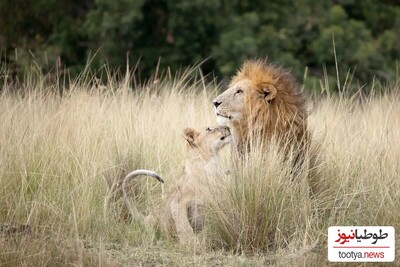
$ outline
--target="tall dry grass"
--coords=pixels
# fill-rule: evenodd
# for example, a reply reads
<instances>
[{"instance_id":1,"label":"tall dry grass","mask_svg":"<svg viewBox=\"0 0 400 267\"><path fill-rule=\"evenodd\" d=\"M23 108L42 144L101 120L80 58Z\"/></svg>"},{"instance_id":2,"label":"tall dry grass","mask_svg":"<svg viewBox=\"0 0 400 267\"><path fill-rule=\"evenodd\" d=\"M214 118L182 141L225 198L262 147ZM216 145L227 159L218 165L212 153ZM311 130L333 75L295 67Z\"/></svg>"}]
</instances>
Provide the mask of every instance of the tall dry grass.
<instances>
[{"instance_id":1,"label":"tall dry grass","mask_svg":"<svg viewBox=\"0 0 400 267\"><path fill-rule=\"evenodd\" d=\"M213 256L224 258L235 253L253 252L258 257L246 259L255 264L282 263L289 255L308 263L316 257L326 261L324 244L327 227L331 225L390 225L400 229L400 101L398 90L388 94L359 99L333 96L323 97L314 103L309 120L315 146L319 147L316 164L311 172L298 173L299 179L287 179L291 174L290 168L281 159L278 150L272 147L268 154L256 150L238 167L231 166L228 150L223 153L225 169L231 169L231 173L214 180L209 196L208 227L199 237L204 247L182 248L166 235L130 222L121 201L109 189L124 173L139 168L151 169L161 174L166 180L165 189L151 179L141 178L134 185L137 206L146 213L155 210L181 174L184 160L184 143L181 132L187 126L204 127L216 124L210 100L218 93L215 84L206 84L195 70L190 70L175 78L154 79L143 85L134 84L128 77L120 80L110 77L107 83L95 85L88 75L84 75L61 93L59 85L47 83L44 75L29 79L16 87L4 83L0 98L0 224L7 227L29 226L29 231L20 233L0 232L0 263L5 266L26 265L137 265L142 264L163 265L203 264L212 263ZM154 255L138 252L158 250L169 252L160 258L154 259ZM230 262L240 263L242 259L238 256ZM311 175L313 191L309 188Z\"/></svg>"},{"instance_id":2,"label":"tall dry grass","mask_svg":"<svg viewBox=\"0 0 400 267\"><path fill-rule=\"evenodd\" d=\"M354 99L331 97L325 98L316 103L309 119L310 126L313 131L313 141L309 159L315 162L309 171L297 173L297 179L291 179L291 163L283 161L276 147L272 147L267 153L254 149L241 166L229 177L221 181L220 185L213 189L211 196L211 240L218 245L234 251L261 251L265 252L288 251L297 251L301 253L317 247L326 240L325 231L331 225L392 225L396 228L400 226L400 116L399 95L393 94L366 98L361 102Z\"/></svg>"}]
</instances>

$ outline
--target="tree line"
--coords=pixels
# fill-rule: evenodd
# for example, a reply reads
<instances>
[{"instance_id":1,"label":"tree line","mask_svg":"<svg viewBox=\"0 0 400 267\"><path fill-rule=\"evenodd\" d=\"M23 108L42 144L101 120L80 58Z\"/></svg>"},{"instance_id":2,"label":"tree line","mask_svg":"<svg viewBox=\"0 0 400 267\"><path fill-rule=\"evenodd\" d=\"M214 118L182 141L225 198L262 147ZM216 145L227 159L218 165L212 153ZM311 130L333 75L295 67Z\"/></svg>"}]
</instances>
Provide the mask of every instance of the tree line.
<instances>
[{"instance_id":1,"label":"tree line","mask_svg":"<svg viewBox=\"0 0 400 267\"><path fill-rule=\"evenodd\" d=\"M105 64L112 69L125 67L127 60L138 64L139 71L145 77L152 75L158 63L161 69L169 68L175 70L207 60L202 64L202 71L222 77L231 75L246 58L260 57L287 67L301 80L306 73L309 82L322 77L325 71L330 75L335 75L336 62L339 70L361 84L369 83L373 77L383 81L389 81L397 78L400 53L400 2L396 0L328 0L324 1L304 0L191 0L18 0L12 1L0 0L0 32L1 62L21 74L33 60L45 70L57 63L68 68L72 75L77 74L88 64L88 58L92 58L89 66L98 70Z\"/></svg>"}]
</instances>

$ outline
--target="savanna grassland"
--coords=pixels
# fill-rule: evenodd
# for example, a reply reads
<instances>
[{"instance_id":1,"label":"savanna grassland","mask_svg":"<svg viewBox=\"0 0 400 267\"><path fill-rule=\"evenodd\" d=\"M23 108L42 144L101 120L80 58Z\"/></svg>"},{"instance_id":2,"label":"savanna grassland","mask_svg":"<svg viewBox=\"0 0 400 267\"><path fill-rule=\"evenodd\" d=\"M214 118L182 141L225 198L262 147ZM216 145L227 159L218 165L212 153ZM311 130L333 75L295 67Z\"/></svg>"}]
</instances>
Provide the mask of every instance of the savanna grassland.
<instances>
[{"instance_id":1,"label":"savanna grassland","mask_svg":"<svg viewBox=\"0 0 400 267\"><path fill-rule=\"evenodd\" d=\"M224 167L231 172L223 177L214 178L207 196L209 202L207 227L197 238L199 242L183 247L173 238L152 228L137 224L130 219L117 186L109 189L131 170L145 168L158 172L166 181L163 186L151 179L143 177L132 183L132 196L139 209L145 213L156 210L182 173L185 147L182 131L187 126L202 128L216 124L211 100L223 89L213 83L208 84L195 70L190 70L174 78L153 79L141 85L128 77L120 79L110 77L103 85L85 74L62 90L61 82L52 83L44 76L27 77L24 82L13 84L4 82L0 95L0 266L262 266L266 265L289 266L316 266L327 265L327 228L332 225L390 225L400 232L400 101L398 85L393 85L383 94L345 96L330 94L328 86L321 82L321 94L309 101L309 125L313 135L315 166L310 170L299 173L297 179L288 179L290 171L274 148L268 153L253 151L240 168L231 169L228 147L222 153Z\"/></svg>"}]
</instances>

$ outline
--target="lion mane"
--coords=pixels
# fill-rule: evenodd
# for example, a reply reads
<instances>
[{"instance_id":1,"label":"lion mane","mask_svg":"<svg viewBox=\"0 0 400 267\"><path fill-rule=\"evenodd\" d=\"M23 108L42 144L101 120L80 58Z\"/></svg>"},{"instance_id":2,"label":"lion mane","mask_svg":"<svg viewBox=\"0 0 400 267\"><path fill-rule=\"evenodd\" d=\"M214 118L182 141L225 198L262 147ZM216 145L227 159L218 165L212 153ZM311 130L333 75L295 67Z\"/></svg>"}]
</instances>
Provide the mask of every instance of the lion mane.
<instances>
[{"instance_id":1,"label":"lion mane","mask_svg":"<svg viewBox=\"0 0 400 267\"><path fill-rule=\"evenodd\" d=\"M238 151L249 151L253 140L261 141L262 146L267 146L274 140L283 148L287 155L293 148L302 151L306 149L310 139L307 127L307 119L308 115L306 107L306 100L297 83L294 77L286 70L261 60L250 60L245 62L232 79L227 90L220 95L213 101L219 123L229 125L232 129L234 142Z\"/></svg>"}]
</instances>

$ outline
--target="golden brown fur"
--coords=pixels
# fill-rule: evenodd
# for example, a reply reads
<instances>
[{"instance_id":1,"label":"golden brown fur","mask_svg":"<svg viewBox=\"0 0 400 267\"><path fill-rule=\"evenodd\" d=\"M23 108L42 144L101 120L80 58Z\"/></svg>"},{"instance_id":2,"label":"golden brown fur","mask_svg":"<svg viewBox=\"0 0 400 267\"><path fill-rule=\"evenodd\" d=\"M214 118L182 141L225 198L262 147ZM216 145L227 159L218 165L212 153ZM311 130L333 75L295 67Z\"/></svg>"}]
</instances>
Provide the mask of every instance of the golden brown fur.
<instances>
[{"instance_id":1,"label":"golden brown fur","mask_svg":"<svg viewBox=\"0 0 400 267\"><path fill-rule=\"evenodd\" d=\"M200 132L191 128L184 129L184 137L187 141L186 156L184 172L180 179L178 180L174 190L164 203L161 210L157 216L158 223L165 232L174 233L177 235L181 243L186 243L191 241L195 232L200 231L203 227L205 218L203 210L204 206L204 200L202 196L202 189L207 186L207 178L218 176L221 170L219 165L218 152L227 144L231 141L231 135L228 127L221 126L214 128L208 128ZM123 182L123 187L124 199L133 218L145 224L152 224L153 216L143 216L131 202L129 198L127 189L128 183L131 179L139 175L148 175L157 179L162 182L161 176L151 171L143 170L137 170L127 175Z\"/></svg>"},{"instance_id":2,"label":"golden brown fur","mask_svg":"<svg viewBox=\"0 0 400 267\"><path fill-rule=\"evenodd\" d=\"M257 145L267 146L273 140L277 141L279 145L287 154L292 148L304 150L308 144L309 138L309 134L307 128L307 113L305 103L305 98L300 91L294 78L288 71L260 60L251 60L245 62L242 67L232 79L227 90L214 99L215 110L217 115L218 122L223 125L230 125L232 132L234 145L237 151L242 152L248 151L253 141L258 141Z\"/></svg>"}]
</instances>

